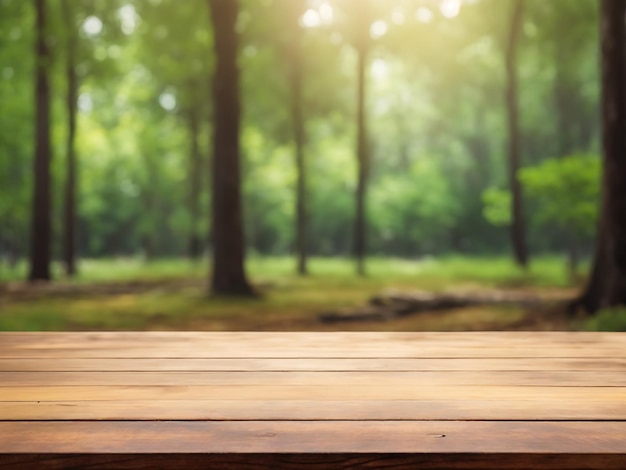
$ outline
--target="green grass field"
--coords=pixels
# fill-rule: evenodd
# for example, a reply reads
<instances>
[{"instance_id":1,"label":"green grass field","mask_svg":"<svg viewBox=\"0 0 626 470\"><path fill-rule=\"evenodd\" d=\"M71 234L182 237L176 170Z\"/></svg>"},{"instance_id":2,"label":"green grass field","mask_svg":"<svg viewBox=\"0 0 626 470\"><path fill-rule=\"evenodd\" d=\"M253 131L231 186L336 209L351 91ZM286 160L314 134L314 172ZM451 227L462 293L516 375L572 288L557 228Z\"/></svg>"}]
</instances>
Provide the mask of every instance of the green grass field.
<instances>
[{"instance_id":1,"label":"green grass field","mask_svg":"<svg viewBox=\"0 0 626 470\"><path fill-rule=\"evenodd\" d=\"M70 281L61 277L59 266L55 266L56 282L51 285L30 287L21 282L25 274L25 265L9 272L5 266L0 273L5 285L4 292L0 291L0 330L185 329L248 330L325 329L317 320L317 314L323 311L362 304L372 296L387 289L440 291L452 289L487 289L499 288L543 291L568 288L569 284L563 260L556 257L536 258L528 272L521 271L506 258L471 258L451 257L413 261L396 259L368 259L368 277L355 276L353 262L345 259L312 259L310 263L311 276L296 277L294 259L285 258L254 258L248 261L249 276L263 294L257 299L211 298L208 294L208 267L205 263L193 264L186 260L160 260L148 263L133 259L85 260L81 262L79 278ZM478 329L483 326L497 327L518 320L523 313L521 309L510 307L453 312L448 315L422 315L403 323L342 325L334 328L372 329Z\"/></svg>"},{"instance_id":2,"label":"green grass field","mask_svg":"<svg viewBox=\"0 0 626 470\"><path fill-rule=\"evenodd\" d=\"M503 257L451 257L411 260L388 258L370 258L367 263L368 278L409 278L428 283L429 279L435 282L480 282L488 285L517 284L540 286L565 286L568 282L563 260L559 257L542 257L534 260L528 272L522 271L513 264L510 259ZM53 266L54 279L58 282L82 283L87 282L114 282L138 280L158 280L205 276L209 271L205 262L195 264L183 259L156 260L147 263L138 258L120 258L114 259L81 260L79 276L70 281L63 278L61 266L57 262ZM247 268L253 280L270 280L290 278L294 276L295 268L294 259L287 257L252 257L247 264ZM354 266L351 260L340 258L312 258L309 263L312 277L318 278L329 277L354 280L361 283L362 279L354 276ZM26 278L27 268L26 263L20 263L14 270L0 263L0 282L20 281Z\"/></svg>"}]
</instances>

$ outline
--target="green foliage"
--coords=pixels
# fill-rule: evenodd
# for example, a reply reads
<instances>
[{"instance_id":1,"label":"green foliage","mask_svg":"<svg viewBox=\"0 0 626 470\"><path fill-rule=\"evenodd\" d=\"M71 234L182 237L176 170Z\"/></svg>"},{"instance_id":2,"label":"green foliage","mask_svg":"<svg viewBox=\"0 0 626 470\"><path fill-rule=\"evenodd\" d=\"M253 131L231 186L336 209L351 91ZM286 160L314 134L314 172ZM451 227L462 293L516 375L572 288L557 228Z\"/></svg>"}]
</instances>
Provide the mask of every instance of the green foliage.
<instances>
[{"instance_id":1,"label":"green foliage","mask_svg":"<svg viewBox=\"0 0 626 470\"><path fill-rule=\"evenodd\" d=\"M32 154L33 150L31 122L32 118L32 69L34 65L34 56L24 53L24 47L14 47L15 44L30 44L34 37L32 25L34 16L29 3L12 0L0 1L0 100L2 110L0 119L0 257L4 247L10 257L26 250L26 234L30 220L30 189L32 182Z\"/></svg>"},{"instance_id":2,"label":"green foliage","mask_svg":"<svg viewBox=\"0 0 626 470\"><path fill-rule=\"evenodd\" d=\"M625 307L620 309L613 309L600 311L600 312L586 322L585 326L587 330L594 331L626 332L626 311Z\"/></svg>"},{"instance_id":3,"label":"green foliage","mask_svg":"<svg viewBox=\"0 0 626 470\"><path fill-rule=\"evenodd\" d=\"M292 223L294 211L293 199L295 176L292 153L289 147L278 147L273 145L255 128L246 128L242 139L246 150L246 170L244 188L245 208L245 219L247 230L248 244L257 252L269 254L279 254L289 251L293 237L293 230Z\"/></svg>"},{"instance_id":4,"label":"green foliage","mask_svg":"<svg viewBox=\"0 0 626 470\"><path fill-rule=\"evenodd\" d=\"M374 222L373 227L374 246L382 252L391 251L393 246L405 247L401 253L408 256L440 251L442 247L439 243L454 224L460 205L454 197L447 179L435 160L425 158L414 162L405 174L407 177L400 180L390 174L381 178L371 192L372 206L370 213Z\"/></svg>"},{"instance_id":5,"label":"green foliage","mask_svg":"<svg viewBox=\"0 0 626 470\"><path fill-rule=\"evenodd\" d=\"M485 218L492 224L496 226L508 226L511 222L511 195L510 191L497 188L488 188L483 193L482 198L484 207L483 212Z\"/></svg>"},{"instance_id":6,"label":"green foliage","mask_svg":"<svg viewBox=\"0 0 626 470\"><path fill-rule=\"evenodd\" d=\"M599 205L601 162L598 157L587 155L575 155L562 158L547 159L540 164L522 169L519 175L526 195L534 203L531 218L537 225L543 226L553 224L567 230L572 230L581 235L592 235L595 231ZM510 191L496 188L490 188L483 192L484 216L492 224L498 226L509 225L511 218L511 200Z\"/></svg>"},{"instance_id":7,"label":"green foliage","mask_svg":"<svg viewBox=\"0 0 626 470\"><path fill-rule=\"evenodd\" d=\"M583 155L581 156L570 156L558 159L550 159L534 167L524 168L520 174L520 178L529 197L535 199L537 203L533 217L540 224L554 222L565 228L589 235L595 230L599 204L601 163L600 159L594 156Z\"/></svg>"},{"instance_id":8,"label":"green foliage","mask_svg":"<svg viewBox=\"0 0 626 470\"><path fill-rule=\"evenodd\" d=\"M199 230L203 239L209 239L211 123L210 78L214 62L207 0L69 0L74 12L73 26L65 24L59 2L50 2L53 99L55 253L60 253L61 206L66 132L64 60L69 33L78 33L80 90L77 143L79 158L79 254L86 258L125 255L179 256L187 252L187 235L194 223L189 207L190 165L190 115L198 114L202 183ZM500 253L508 246L505 232L495 227L508 224L509 196L495 188L505 187L506 165L502 151L506 136L503 101L503 50L508 0L465 1L457 14L442 11L442 1L370 0L372 29L367 107L372 159L368 199L369 252L415 258L426 254L459 251ZM588 157L541 165L550 156L574 152L598 152L597 2L593 0L529 0L519 63L525 159L530 167L522 175L533 214L548 245L558 248L563 230L551 222L572 227L589 243L597 191L598 160ZM321 256L350 254L356 180L354 116L356 92L354 45L357 15L351 14L358 0L338 2L308 2L299 26L303 37L303 107L307 132L306 156L309 173L309 240L311 253ZM287 66L293 31L286 27L286 3L276 0L242 0L240 65L242 77L245 224L250 253L289 256L294 246L295 178ZM32 182L33 124L33 3L22 0L0 0L0 265L27 256ZM559 95L568 97L565 110L557 107Z\"/></svg>"}]
</instances>

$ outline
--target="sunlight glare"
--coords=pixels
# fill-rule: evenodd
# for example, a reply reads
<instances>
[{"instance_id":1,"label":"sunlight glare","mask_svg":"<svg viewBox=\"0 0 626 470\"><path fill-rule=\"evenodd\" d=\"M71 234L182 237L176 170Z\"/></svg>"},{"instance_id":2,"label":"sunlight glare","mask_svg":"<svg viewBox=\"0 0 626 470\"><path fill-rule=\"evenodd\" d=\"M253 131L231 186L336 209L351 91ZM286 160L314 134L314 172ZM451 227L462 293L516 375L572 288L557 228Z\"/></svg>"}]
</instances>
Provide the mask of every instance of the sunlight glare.
<instances>
[{"instance_id":1,"label":"sunlight glare","mask_svg":"<svg viewBox=\"0 0 626 470\"><path fill-rule=\"evenodd\" d=\"M325 24L329 24L333 22L334 18L334 11L332 6L329 2L325 2L320 5L319 10L319 14L321 21Z\"/></svg>"},{"instance_id":2,"label":"sunlight glare","mask_svg":"<svg viewBox=\"0 0 626 470\"><path fill-rule=\"evenodd\" d=\"M127 4L118 9L118 15L121 21L121 28L123 33L127 35L131 35L135 30L137 26L138 20L138 15L133 5Z\"/></svg>"},{"instance_id":3,"label":"sunlight glare","mask_svg":"<svg viewBox=\"0 0 626 470\"><path fill-rule=\"evenodd\" d=\"M371 27L370 30L370 35L373 39L377 39L383 36L387 33L388 29L388 26L386 22L382 20L377 20L379 21L374 22Z\"/></svg>"},{"instance_id":4,"label":"sunlight glare","mask_svg":"<svg viewBox=\"0 0 626 470\"><path fill-rule=\"evenodd\" d=\"M85 92L80 94L77 105L79 110L82 112L87 113L92 111L93 107L93 100L90 94Z\"/></svg>"},{"instance_id":5,"label":"sunlight glare","mask_svg":"<svg viewBox=\"0 0 626 470\"><path fill-rule=\"evenodd\" d=\"M388 66L385 60L381 59L377 59L372 62L371 67L371 72L375 80L382 80L388 77Z\"/></svg>"},{"instance_id":6,"label":"sunlight glare","mask_svg":"<svg viewBox=\"0 0 626 470\"><path fill-rule=\"evenodd\" d=\"M83 24L82 28L85 33L86 34L91 37L97 36L102 31L103 25L102 21L96 16L88 16L85 20Z\"/></svg>"},{"instance_id":7,"label":"sunlight glare","mask_svg":"<svg viewBox=\"0 0 626 470\"><path fill-rule=\"evenodd\" d=\"M457 16L460 12L462 0L443 0L440 6L440 10L443 15L447 18L453 18Z\"/></svg>"},{"instance_id":8,"label":"sunlight glare","mask_svg":"<svg viewBox=\"0 0 626 470\"><path fill-rule=\"evenodd\" d=\"M312 9L308 9L304 14L301 19L301 25L307 28L315 28L320 26L322 21L320 14L316 10Z\"/></svg>"},{"instance_id":9,"label":"sunlight glare","mask_svg":"<svg viewBox=\"0 0 626 470\"><path fill-rule=\"evenodd\" d=\"M301 26L308 28L317 28L326 25L332 24L334 20L334 10L332 5L327 1L317 1L311 8L307 9L301 18L300 21Z\"/></svg>"},{"instance_id":10,"label":"sunlight glare","mask_svg":"<svg viewBox=\"0 0 626 470\"><path fill-rule=\"evenodd\" d=\"M177 102L175 97L172 93L166 92L162 93L159 97L159 102L160 104L165 110L170 111L174 110L176 106Z\"/></svg>"},{"instance_id":11,"label":"sunlight glare","mask_svg":"<svg viewBox=\"0 0 626 470\"><path fill-rule=\"evenodd\" d=\"M416 18L419 22L424 23L429 23L434 19L434 15L432 11L428 8L423 6L419 8L418 9L416 13Z\"/></svg>"},{"instance_id":12,"label":"sunlight glare","mask_svg":"<svg viewBox=\"0 0 626 470\"><path fill-rule=\"evenodd\" d=\"M395 7L397 8L394 8L391 14L391 18L393 23L399 25L404 24L406 19L404 10L400 7Z\"/></svg>"}]
</instances>

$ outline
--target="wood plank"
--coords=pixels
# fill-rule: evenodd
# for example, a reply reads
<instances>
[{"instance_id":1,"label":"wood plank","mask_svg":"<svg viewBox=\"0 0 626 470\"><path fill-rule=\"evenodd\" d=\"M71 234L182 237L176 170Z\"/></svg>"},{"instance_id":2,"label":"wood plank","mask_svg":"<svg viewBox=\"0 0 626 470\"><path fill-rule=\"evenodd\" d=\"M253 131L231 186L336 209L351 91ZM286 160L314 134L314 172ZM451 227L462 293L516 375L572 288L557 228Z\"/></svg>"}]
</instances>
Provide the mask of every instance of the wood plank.
<instances>
[{"instance_id":1,"label":"wood plank","mask_svg":"<svg viewBox=\"0 0 626 470\"><path fill-rule=\"evenodd\" d=\"M361 358L489 358L493 357L510 358L601 358L605 357L626 358L626 346L572 347L557 347L547 348L540 346L525 348L513 344L489 347L465 347L441 344L421 345L403 345L381 344L370 346L353 347L348 344L337 344L329 347L293 345L281 345L261 347L245 344L232 344L227 347L217 348L205 348L188 344L146 347L67 348L58 348L54 349L43 346L30 348L0 349L0 358L182 358Z\"/></svg>"},{"instance_id":2,"label":"wood plank","mask_svg":"<svg viewBox=\"0 0 626 470\"><path fill-rule=\"evenodd\" d=\"M626 456L611 454L498 454L377 454L371 453L349 454L330 453L318 454L201 454L161 454L157 453L119 454L88 453L84 454L34 454L0 455L0 468L14 470L60 470L88 468L92 470L152 470L157 468L161 470L202 470L213 469L244 470L275 470L288 469L317 470L330 468L340 470L375 469L411 470L419 469L440 470L622 470L626 467Z\"/></svg>"},{"instance_id":3,"label":"wood plank","mask_svg":"<svg viewBox=\"0 0 626 470\"><path fill-rule=\"evenodd\" d=\"M315 401L293 400L197 400L130 400L108 401L16 402L0 402L0 420L9 421L23 420L28 421L43 420L48 421L97 420L121 421L126 420L210 420L217 421L298 420L312 421L343 420L466 420L587 421L626 420L626 406L612 402L580 402L547 400L387 400Z\"/></svg>"},{"instance_id":4,"label":"wood plank","mask_svg":"<svg viewBox=\"0 0 626 470\"><path fill-rule=\"evenodd\" d=\"M196 399L229 400L409 400L478 400L482 399L511 400L531 400L554 401L571 400L580 403L604 401L613 403L619 408L626 406L626 387L537 387L493 386L489 387L475 386L432 386L419 384L391 387L378 383L367 385L358 385L347 387L339 385L305 386L256 385L252 386L239 385L151 386L20 386L0 388L0 401L52 401L103 400L192 400Z\"/></svg>"},{"instance_id":5,"label":"wood plank","mask_svg":"<svg viewBox=\"0 0 626 470\"><path fill-rule=\"evenodd\" d=\"M122 341L131 341L156 339L160 341L177 341L181 339L186 341L213 336L226 338L230 340L255 339L263 340L268 337L287 336L301 338L326 338L331 335L334 339L349 340L359 339L370 340L380 338L389 338L395 340L440 338L444 340L458 337L485 339L495 339L506 336L533 339L533 331L492 332L355 332L347 331L325 332L266 332L244 331L183 331L179 332L169 331L91 331L87 332L77 331L42 332L16 331L14 332L0 332L0 337L6 337L6 342L21 342L48 336L54 341L61 343L67 343L75 340L92 341L103 339L112 339ZM571 332L547 331L540 334L567 340L573 336L579 338L596 338L600 336L611 337L615 333L605 332Z\"/></svg>"},{"instance_id":6,"label":"wood plank","mask_svg":"<svg viewBox=\"0 0 626 470\"><path fill-rule=\"evenodd\" d=\"M194 385L257 385L270 384L274 385L343 386L368 385L374 383L384 383L387 387L408 386L416 384L425 384L429 386L452 385L486 386L553 387L626 387L626 373L599 371L441 371L401 372L388 371L312 372L169 372L42 372L0 372L0 383L2 387L27 386L71 386L81 385L86 386L97 385L118 386L139 385L146 386L167 385L177 386Z\"/></svg>"},{"instance_id":7,"label":"wood plank","mask_svg":"<svg viewBox=\"0 0 626 470\"><path fill-rule=\"evenodd\" d=\"M327 422L184 422L165 421L161 422L0 422L0 454L85 453L154 453L187 453L191 454L216 453L424 453L514 454L519 453L623 454L626 440L626 422L478 422L474 421L376 422L349 421Z\"/></svg>"},{"instance_id":8,"label":"wood plank","mask_svg":"<svg viewBox=\"0 0 626 470\"><path fill-rule=\"evenodd\" d=\"M422 333L199 333L172 333L137 335L119 333L81 334L63 334L25 333L20 335L0 337L0 357L8 358L49 357L138 357L187 358L218 357L227 358L250 357L264 358L273 357L382 357L396 358L430 357L626 357L626 338L622 334L599 333L557 333L538 336L528 333L495 334L481 333L432 334Z\"/></svg>"},{"instance_id":9,"label":"wood plank","mask_svg":"<svg viewBox=\"0 0 626 470\"><path fill-rule=\"evenodd\" d=\"M144 332L122 331L124 332L0 332L0 345L39 343L85 346L101 342L132 345L151 343L165 344L169 343L212 342L228 343L239 342L254 342L258 344L268 344L285 341L319 345L334 344L338 342L357 344L368 344L381 341L398 343L407 342L423 342L480 344L499 343L511 341L535 344L539 341L554 344L584 345L588 343L622 344L626 342L622 333L608 332L537 332L529 331L493 332L317 332Z\"/></svg>"},{"instance_id":10,"label":"wood plank","mask_svg":"<svg viewBox=\"0 0 626 470\"><path fill-rule=\"evenodd\" d=\"M582 333L132 333L0 333L0 401L0 468L156 468L307 468L426 468L573 469L626 468L626 334Z\"/></svg>"},{"instance_id":11,"label":"wood plank","mask_svg":"<svg viewBox=\"0 0 626 470\"><path fill-rule=\"evenodd\" d=\"M242 371L276 372L289 371L471 371L618 371L626 374L626 359L613 357L591 358L542 358L538 360L526 358L436 358L416 359L394 358L340 358L312 359L266 358L212 359L186 358L185 360L164 358L154 359L147 358L107 359L70 358L0 359L0 371L7 372L34 371L78 372L149 371L206 371Z\"/></svg>"}]
</instances>

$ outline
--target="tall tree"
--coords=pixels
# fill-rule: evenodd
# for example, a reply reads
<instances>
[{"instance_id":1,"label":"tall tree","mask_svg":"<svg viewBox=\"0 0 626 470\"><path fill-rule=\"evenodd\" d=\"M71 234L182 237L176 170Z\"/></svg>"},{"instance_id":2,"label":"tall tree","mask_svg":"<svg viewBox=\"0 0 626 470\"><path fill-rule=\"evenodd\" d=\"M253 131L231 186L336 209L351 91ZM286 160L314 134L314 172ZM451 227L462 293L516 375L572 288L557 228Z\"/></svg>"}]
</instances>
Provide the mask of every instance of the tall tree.
<instances>
[{"instance_id":1,"label":"tall tree","mask_svg":"<svg viewBox=\"0 0 626 470\"><path fill-rule=\"evenodd\" d=\"M305 156L305 150L306 134L303 109L303 71L302 40L303 32L300 23L300 18L305 10L305 4L300 0L288 0L285 6L289 13L290 45L288 55L290 97L291 101L291 114L293 130L297 179L296 188L296 244L297 270L300 275L308 275L307 260L307 228L308 224L307 209L307 176Z\"/></svg>"},{"instance_id":2,"label":"tall tree","mask_svg":"<svg viewBox=\"0 0 626 470\"><path fill-rule=\"evenodd\" d=\"M518 171L521 165L521 143L519 117L517 63L519 38L521 34L523 19L524 0L515 0L513 4L506 55L506 74L507 78L506 99L508 118L509 146L508 152L509 160L509 181L512 197L512 206L511 210L512 220L510 228L512 245L515 259L519 266L526 267L528 263L528 257L523 206L523 195L521 183L518 176Z\"/></svg>"},{"instance_id":3,"label":"tall tree","mask_svg":"<svg viewBox=\"0 0 626 470\"><path fill-rule=\"evenodd\" d=\"M32 202L30 267L29 280L34 281L51 279L50 267L51 251L51 170L50 121L50 94L49 73L51 57L49 47L47 43L47 10L46 0L34 0L36 16L36 37L35 54L36 58L35 73L35 144L34 167L34 192Z\"/></svg>"},{"instance_id":4,"label":"tall tree","mask_svg":"<svg viewBox=\"0 0 626 470\"><path fill-rule=\"evenodd\" d=\"M355 27L354 44L357 54L357 146L356 150L357 162L357 172L356 207L353 238L354 253L357 265L357 273L365 276L365 260L367 249L367 209L366 205L367 187L370 169L370 150L366 116L366 110L367 74L371 42L370 31L372 24L372 13L371 6L368 0L363 3L359 12L355 17Z\"/></svg>"},{"instance_id":5,"label":"tall tree","mask_svg":"<svg viewBox=\"0 0 626 470\"><path fill-rule=\"evenodd\" d=\"M66 156L66 176L64 192L63 246L63 256L66 274L73 277L76 273L76 182L77 160L75 144L77 111L79 87L79 81L76 67L77 63L78 37L76 25L76 12L71 0L63 0L62 5L66 35L66 59L65 70L67 85L66 107L68 119L68 126Z\"/></svg>"},{"instance_id":6,"label":"tall tree","mask_svg":"<svg viewBox=\"0 0 626 470\"><path fill-rule=\"evenodd\" d=\"M244 266L245 255L242 213L240 174L240 107L239 84L240 74L238 64L239 35L236 28L239 6L238 0L209 0L213 29L216 62L213 85L214 119L212 177L212 197L213 261L212 290L213 294L238 295L252 295L253 290L246 277Z\"/></svg>"},{"instance_id":7,"label":"tall tree","mask_svg":"<svg viewBox=\"0 0 626 470\"><path fill-rule=\"evenodd\" d=\"M622 0L601 0L601 27L602 87L603 149L603 169L601 210L594 262L590 279L587 287L575 305L580 305L589 313L593 313L600 309L613 306L626 305L626 186L623 181L626 176L626 135L623 131L626 127L626 76L626 3Z\"/></svg>"}]
</instances>

